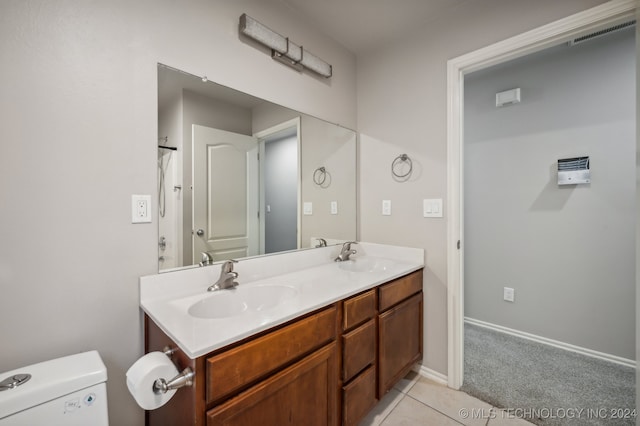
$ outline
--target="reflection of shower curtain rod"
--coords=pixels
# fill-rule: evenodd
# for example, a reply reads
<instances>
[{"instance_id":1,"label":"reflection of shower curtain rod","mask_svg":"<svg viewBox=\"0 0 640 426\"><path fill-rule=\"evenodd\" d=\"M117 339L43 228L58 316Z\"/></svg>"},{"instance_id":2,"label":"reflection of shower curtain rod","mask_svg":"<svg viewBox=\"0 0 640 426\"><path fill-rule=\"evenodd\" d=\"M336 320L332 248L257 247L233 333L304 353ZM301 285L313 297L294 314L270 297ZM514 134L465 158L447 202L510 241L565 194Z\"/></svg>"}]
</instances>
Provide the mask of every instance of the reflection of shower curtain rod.
<instances>
[{"instance_id":1,"label":"reflection of shower curtain rod","mask_svg":"<svg viewBox=\"0 0 640 426\"><path fill-rule=\"evenodd\" d=\"M166 149L170 150L177 151L177 148L163 145L158 145L158 148L162 149ZM163 141L164 143L168 143L168 136L166 136L158 138L158 141Z\"/></svg>"}]
</instances>

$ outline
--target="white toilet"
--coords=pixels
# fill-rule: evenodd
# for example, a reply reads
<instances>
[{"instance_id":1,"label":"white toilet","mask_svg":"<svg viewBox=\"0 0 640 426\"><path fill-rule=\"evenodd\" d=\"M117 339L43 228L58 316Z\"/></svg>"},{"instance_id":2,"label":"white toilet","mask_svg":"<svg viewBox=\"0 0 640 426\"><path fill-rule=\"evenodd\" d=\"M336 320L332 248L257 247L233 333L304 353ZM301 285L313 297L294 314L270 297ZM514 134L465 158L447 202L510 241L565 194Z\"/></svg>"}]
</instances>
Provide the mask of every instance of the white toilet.
<instances>
[{"instance_id":1,"label":"white toilet","mask_svg":"<svg viewBox=\"0 0 640 426\"><path fill-rule=\"evenodd\" d=\"M97 351L91 351L36 364L0 374L0 426L27 426L50 425L81 426L108 426L107 395L106 391L107 371Z\"/></svg>"}]
</instances>

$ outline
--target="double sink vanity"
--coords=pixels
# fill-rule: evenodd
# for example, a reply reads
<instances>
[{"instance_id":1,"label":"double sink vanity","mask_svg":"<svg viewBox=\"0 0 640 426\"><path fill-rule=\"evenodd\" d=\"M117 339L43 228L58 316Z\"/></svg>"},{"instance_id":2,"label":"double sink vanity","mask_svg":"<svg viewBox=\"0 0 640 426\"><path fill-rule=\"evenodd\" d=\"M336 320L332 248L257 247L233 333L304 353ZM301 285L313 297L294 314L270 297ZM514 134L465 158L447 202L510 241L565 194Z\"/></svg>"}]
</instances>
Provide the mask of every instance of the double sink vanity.
<instances>
[{"instance_id":1,"label":"double sink vanity","mask_svg":"<svg viewBox=\"0 0 640 426\"><path fill-rule=\"evenodd\" d=\"M358 252L347 261L333 262L340 252L340 245L245 259L233 265L238 285L229 289L207 291L221 276L221 264L148 276L140 278L140 304L145 314L145 352L161 351L167 347L173 349L172 359L179 370L189 367L194 373L193 386L179 389L167 404L146 414L147 425L285 425L356 425L394 385L411 370L422 357L423 321L422 269L424 265L424 250L366 243L354 245Z\"/></svg>"}]
</instances>

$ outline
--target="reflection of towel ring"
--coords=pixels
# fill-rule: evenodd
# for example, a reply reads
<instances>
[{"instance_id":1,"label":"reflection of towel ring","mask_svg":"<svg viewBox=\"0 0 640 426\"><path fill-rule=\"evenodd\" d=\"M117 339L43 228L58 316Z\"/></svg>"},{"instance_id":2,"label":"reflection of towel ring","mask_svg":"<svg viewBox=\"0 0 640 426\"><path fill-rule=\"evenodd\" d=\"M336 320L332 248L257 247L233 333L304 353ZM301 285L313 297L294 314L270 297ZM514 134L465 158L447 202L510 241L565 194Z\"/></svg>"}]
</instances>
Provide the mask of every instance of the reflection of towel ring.
<instances>
[{"instance_id":1,"label":"reflection of towel ring","mask_svg":"<svg viewBox=\"0 0 640 426\"><path fill-rule=\"evenodd\" d=\"M313 176L313 180L315 184L321 186L325 183L327 175L327 173L325 167L319 167L314 171Z\"/></svg>"},{"instance_id":2,"label":"reflection of towel ring","mask_svg":"<svg viewBox=\"0 0 640 426\"><path fill-rule=\"evenodd\" d=\"M411 174L413 166L412 161L407 154L401 154L393 160L391 168L393 176L399 179L407 180ZM408 170L404 173L398 173L397 168L404 162L408 163Z\"/></svg>"}]
</instances>

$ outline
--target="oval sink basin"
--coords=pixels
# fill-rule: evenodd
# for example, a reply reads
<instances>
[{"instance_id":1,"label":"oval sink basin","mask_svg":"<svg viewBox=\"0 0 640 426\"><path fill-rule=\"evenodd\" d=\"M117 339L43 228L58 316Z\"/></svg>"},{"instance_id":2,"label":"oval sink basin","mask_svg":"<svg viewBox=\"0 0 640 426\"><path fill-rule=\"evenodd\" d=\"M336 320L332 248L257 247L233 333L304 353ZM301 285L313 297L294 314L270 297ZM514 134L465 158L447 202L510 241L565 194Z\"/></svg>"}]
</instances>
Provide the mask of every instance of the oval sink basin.
<instances>
[{"instance_id":1,"label":"oval sink basin","mask_svg":"<svg viewBox=\"0 0 640 426\"><path fill-rule=\"evenodd\" d=\"M363 257L364 258L357 258L342 262L339 262L339 268L351 272L382 272L391 268L396 263L387 259Z\"/></svg>"},{"instance_id":2,"label":"oval sink basin","mask_svg":"<svg viewBox=\"0 0 640 426\"><path fill-rule=\"evenodd\" d=\"M205 298L192 304L188 309L188 314L194 317L210 319L231 317L251 312L259 312L274 308L297 294L297 290L291 287L285 286L274 285L272 286L264 286L244 287L240 286L235 289L225 290L219 290L214 292Z\"/></svg>"}]
</instances>

